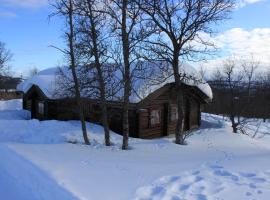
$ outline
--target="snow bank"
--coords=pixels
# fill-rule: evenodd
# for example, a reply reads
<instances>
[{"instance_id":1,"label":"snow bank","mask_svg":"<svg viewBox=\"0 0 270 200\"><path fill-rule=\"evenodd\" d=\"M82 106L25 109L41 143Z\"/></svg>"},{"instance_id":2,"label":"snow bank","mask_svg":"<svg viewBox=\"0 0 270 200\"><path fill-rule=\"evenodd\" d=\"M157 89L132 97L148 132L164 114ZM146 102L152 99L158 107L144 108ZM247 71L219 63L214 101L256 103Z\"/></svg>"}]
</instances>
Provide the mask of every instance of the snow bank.
<instances>
[{"instance_id":1,"label":"snow bank","mask_svg":"<svg viewBox=\"0 0 270 200\"><path fill-rule=\"evenodd\" d=\"M22 109L22 100L20 99L13 99L15 100L0 101L0 120L21 120L30 119L31 117L31 116L30 112L23 110ZM8 123L10 123L9 121Z\"/></svg>"},{"instance_id":2,"label":"snow bank","mask_svg":"<svg viewBox=\"0 0 270 200\"><path fill-rule=\"evenodd\" d=\"M83 139L80 128L80 123L77 121L67 121L69 122L51 120L49 121L39 121L34 119L32 120L20 120L20 113L14 113L17 114L13 116L12 124L10 120L1 120L1 111L0 113L0 142L11 142L33 144L54 144L71 142L74 143L83 143ZM100 139L102 136L102 127L97 125L92 124L88 124L89 137L93 139L96 137ZM116 135L111 138L119 137L121 136ZM103 145L102 141L100 145ZM93 133L95 135L93 138Z\"/></svg>"},{"instance_id":3,"label":"snow bank","mask_svg":"<svg viewBox=\"0 0 270 200\"><path fill-rule=\"evenodd\" d=\"M15 99L11 100L0 100L0 111L5 110L21 110L22 108L22 100L20 99Z\"/></svg>"}]
</instances>

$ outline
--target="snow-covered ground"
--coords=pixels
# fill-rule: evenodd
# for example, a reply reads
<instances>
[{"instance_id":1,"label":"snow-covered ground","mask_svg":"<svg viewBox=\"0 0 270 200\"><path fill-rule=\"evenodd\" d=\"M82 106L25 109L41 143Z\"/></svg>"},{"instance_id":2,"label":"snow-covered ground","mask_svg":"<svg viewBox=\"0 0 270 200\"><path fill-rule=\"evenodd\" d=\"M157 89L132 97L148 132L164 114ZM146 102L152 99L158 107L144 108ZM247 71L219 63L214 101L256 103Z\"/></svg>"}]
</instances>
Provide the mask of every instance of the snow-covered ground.
<instances>
[{"instance_id":1,"label":"snow-covered ground","mask_svg":"<svg viewBox=\"0 0 270 200\"><path fill-rule=\"evenodd\" d=\"M255 138L232 133L228 123L222 120L222 117L207 114L203 114L203 126L187 139L188 145L179 146L172 143L173 138L167 138L152 140L131 139L130 144L133 149L126 151L120 150L121 144L121 136L111 133L114 145L108 148L103 145L102 127L88 123L88 130L92 145L86 146L81 144L82 140L79 123L75 121L66 122L29 120L29 113L20 109L20 102L16 101L0 102L0 199L17 200L57 200L62 199L69 200L74 199L97 200L188 200L215 200L219 199L234 200L246 200L251 199L268 200L270 195L270 122L263 123L256 119L249 129L254 130L259 123L261 125ZM74 144L68 142L78 142Z\"/></svg>"}]
</instances>

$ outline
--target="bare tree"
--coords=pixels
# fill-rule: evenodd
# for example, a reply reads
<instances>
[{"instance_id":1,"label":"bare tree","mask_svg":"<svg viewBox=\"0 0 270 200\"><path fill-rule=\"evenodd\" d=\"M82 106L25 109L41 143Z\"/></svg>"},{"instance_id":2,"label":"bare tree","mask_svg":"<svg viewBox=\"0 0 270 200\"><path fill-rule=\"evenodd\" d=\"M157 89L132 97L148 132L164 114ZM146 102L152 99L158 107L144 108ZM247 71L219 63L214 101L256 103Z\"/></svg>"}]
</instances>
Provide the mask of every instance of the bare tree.
<instances>
[{"instance_id":1,"label":"bare tree","mask_svg":"<svg viewBox=\"0 0 270 200\"><path fill-rule=\"evenodd\" d=\"M77 2L77 6L79 10L80 20L80 31L82 35L82 41L81 47L84 54L86 54L87 60L93 61L93 66L97 72L97 78L99 93L99 98L101 103L102 115L102 124L104 129L105 137L105 142L106 146L110 146L110 135L109 128L107 107L106 98L106 80L108 73L106 73L106 67L108 66L106 52L107 52L106 39L108 30L106 30L107 25L106 22L106 16L103 11L100 0L81 0Z\"/></svg>"},{"instance_id":2,"label":"bare tree","mask_svg":"<svg viewBox=\"0 0 270 200\"><path fill-rule=\"evenodd\" d=\"M37 74L38 74L39 70L35 67L33 67L29 69L28 73L28 77L32 77Z\"/></svg>"},{"instance_id":3,"label":"bare tree","mask_svg":"<svg viewBox=\"0 0 270 200\"><path fill-rule=\"evenodd\" d=\"M245 76L246 80L244 80L248 83L247 88L248 92L248 96L252 95L251 94L251 85L253 81L253 80L255 77L255 72L257 68L258 70L259 62L253 59L255 58L251 55L250 59L247 61L248 60L243 60L241 64L244 72L245 74Z\"/></svg>"},{"instance_id":4,"label":"bare tree","mask_svg":"<svg viewBox=\"0 0 270 200\"><path fill-rule=\"evenodd\" d=\"M123 141L122 148L123 150L128 149L129 127L129 111L130 97L132 89L132 80L137 77L136 72L141 71L136 62L140 58L139 51L141 50L140 45L144 39L150 35L150 31L146 31L146 26L144 26L141 16L141 11L139 7L135 1L127 0L105 0L106 4L106 12L111 18L111 23L110 23L114 37L114 45L112 58L113 58L120 68L123 78L122 82L123 82L124 91L123 98Z\"/></svg>"},{"instance_id":5,"label":"bare tree","mask_svg":"<svg viewBox=\"0 0 270 200\"><path fill-rule=\"evenodd\" d=\"M176 84L178 113L177 127L175 133L175 144L184 144L184 134L183 130L184 126L184 101L185 95L183 90L181 90L182 80L187 77L179 69L184 57L188 58L193 55L194 56L199 53L205 53L208 46L212 46L214 45L204 38L202 33L211 35L213 31L210 24L214 24L227 18L228 15L233 7L233 0L215 0L211 1L193 0L173 1L175 0L137 0L137 3L147 16L148 20L153 22L156 27L156 34L148 41L149 45L148 49L154 53L158 59L164 60L170 64Z\"/></svg>"},{"instance_id":6,"label":"bare tree","mask_svg":"<svg viewBox=\"0 0 270 200\"><path fill-rule=\"evenodd\" d=\"M74 0L57 0L52 4L56 11L53 15L57 14L63 17L65 17L64 18L66 22L67 30L65 33L66 41L68 48L64 50L58 49L63 52L67 58L69 63L69 69L71 70L72 74L73 84L75 93L75 97L78 108L84 140L85 144L89 145L90 143L88 138L85 119L83 111L82 101L80 92L80 88L79 81L78 79L76 70L78 66L78 61L76 57L76 47L75 40L76 42L75 21L74 23L75 5Z\"/></svg>"},{"instance_id":7,"label":"bare tree","mask_svg":"<svg viewBox=\"0 0 270 200\"><path fill-rule=\"evenodd\" d=\"M253 108L254 106L254 95L256 92L256 85L253 85L257 82L254 79L255 72L258 67L259 63L253 60L254 59L248 60L238 59L235 57L231 57L223 62L223 68L218 69L218 73L215 73L215 81L217 87L221 94L216 96L220 97L216 101L222 101L222 103L218 104L220 108L216 108L218 113L225 110L228 115L232 125L233 132L236 133L239 131L246 134L245 130L247 126L249 121L247 116L254 116Z\"/></svg>"},{"instance_id":8,"label":"bare tree","mask_svg":"<svg viewBox=\"0 0 270 200\"><path fill-rule=\"evenodd\" d=\"M205 66L201 65L200 64L199 73L201 75L202 79L206 80L206 74L207 70Z\"/></svg>"},{"instance_id":9,"label":"bare tree","mask_svg":"<svg viewBox=\"0 0 270 200\"><path fill-rule=\"evenodd\" d=\"M233 59L226 59L228 60L224 61L224 65L223 72L225 81L228 85L227 86L229 90L230 96L230 119L232 124L233 132L236 133L237 133L237 127L238 127L240 123L239 106L238 101L239 103L239 88L240 90L239 86L241 85L243 78L244 80L244 75L241 73L236 71L237 65L237 60ZM234 121L237 119L235 119L237 116L238 122Z\"/></svg>"},{"instance_id":10,"label":"bare tree","mask_svg":"<svg viewBox=\"0 0 270 200\"><path fill-rule=\"evenodd\" d=\"M12 58L12 54L6 47L5 43L4 43L0 41L0 75L5 75L5 74L9 68L9 67L8 63L10 62Z\"/></svg>"},{"instance_id":11,"label":"bare tree","mask_svg":"<svg viewBox=\"0 0 270 200\"><path fill-rule=\"evenodd\" d=\"M259 112L261 117L262 117L264 122L265 122L267 118L270 118L270 111L269 113L270 107L270 103L269 105L270 99L270 69L269 71L263 72L262 72L256 76L256 81L258 84L256 90L257 88L256 99L257 99L256 102L257 105L255 109Z\"/></svg>"}]
</instances>

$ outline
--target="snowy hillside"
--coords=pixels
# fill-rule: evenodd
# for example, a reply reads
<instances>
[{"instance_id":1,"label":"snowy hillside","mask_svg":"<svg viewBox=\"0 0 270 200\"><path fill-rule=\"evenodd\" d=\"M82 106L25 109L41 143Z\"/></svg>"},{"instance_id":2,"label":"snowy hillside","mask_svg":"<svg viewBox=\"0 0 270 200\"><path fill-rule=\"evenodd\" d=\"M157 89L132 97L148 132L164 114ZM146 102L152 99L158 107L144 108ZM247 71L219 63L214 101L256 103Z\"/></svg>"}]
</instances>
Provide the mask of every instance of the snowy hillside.
<instances>
[{"instance_id":1,"label":"snowy hillside","mask_svg":"<svg viewBox=\"0 0 270 200\"><path fill-rule=\"evenodd\" d=\"M227 200L245 200L249 199L268 200L270 195L270 122L260 122L259 134L254 138L242 135L233 134L228 123L223 121L222 117L207 114L203 114L202 127L187 139L188 145L184 146L179 146L172 143L173 138L166 138L151 140L131 139L130 143L132 150L124 151L120 150L121 144L121 136L111 133L114 146L106 148L103 143L102 127L88 123L88 130L92 145L86 146L81 144L82 140L79 122L75 121L64 122L56 121L45 121L29 120L29 114L18 107L20 101L0 102L0 199L21 200L57 200L61 199L70 200L74 199L91 200L204 200L222 199ZM258 125L259 120L254 120L254 126Z\"/></svg>"}]
</instances>

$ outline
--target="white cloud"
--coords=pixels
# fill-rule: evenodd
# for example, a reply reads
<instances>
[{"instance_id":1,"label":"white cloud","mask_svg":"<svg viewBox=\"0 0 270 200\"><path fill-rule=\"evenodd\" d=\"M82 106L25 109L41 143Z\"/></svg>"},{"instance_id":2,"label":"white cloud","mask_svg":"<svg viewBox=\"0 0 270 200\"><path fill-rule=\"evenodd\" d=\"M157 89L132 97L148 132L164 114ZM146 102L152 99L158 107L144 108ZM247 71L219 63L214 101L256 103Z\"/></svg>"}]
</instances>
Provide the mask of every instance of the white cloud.
<instances>
[{"instance_id":1,"label":"white cloud","mask_svg":"<svg viewBox=\"0 0 270 200\"><path fill-rule=\"evenodd\" d=\"M218 48L220 53L218 55L215 59L209 59L204 63L198 63L206 68L210 75L217 67L221 67L223 65L223 61L229 57L234 56L243 59L247 60L252 59L257 62L259 62L260 66L259 71L265 71L270 70L270 28L256 28L251 30L247 30L240 28L233 28L222 33L212 39Z\"/></svg>"},{"instance_id":2,"label":"white cloud","mask_svg":"<svg viewBox=\"0 0 270 200\"><path fill-rule=\"evenodd\" d=\"M240 55L238 56L246 57L250 55L253 55L255 59L259 60L262 63L270 63L270 28L259 28L253 29L249 31L241 28L235 28L224 32L216 37L215 39L219 47L220 46L221 47L223 51L228 53L231 54Z\"/></svg>"},{"instance_id":3,"label":"white cloud","mask_svg":"<svg viewBox=\"0 0 270 200\"><path fill-rule=\"evenodd\" d=\"M48 0L0 0L0 4L8 6L25 7L33 8L37 8L42 7L48 5Z\"/></svg>"},{"instance_id":4,"label":"white cloud","mask_svg":"<svg viewBox=\"0 0 270 200\"><path fill-rule=\"evenodd\" d=\"M0 18L4 17L5 18L12 18L17 17L16 13L8 11L0 11Z\"/></svg>"},{"instance_id":5,"label":"white cloud","mask_svg":"<svg viewBox=\"0 0 270 200\"><path fill-rule=\"evenodd\" d=\"M243 7L247 5L257 3L262 1L266 1L264 0L238 0L237 4L238 6L236 7L240 8L238 7Z\"/></svg>"}]
</instances>

